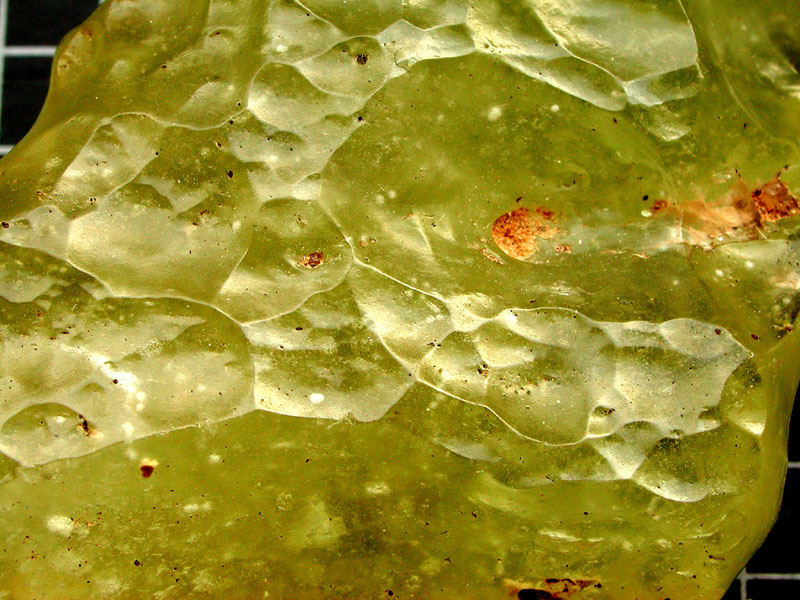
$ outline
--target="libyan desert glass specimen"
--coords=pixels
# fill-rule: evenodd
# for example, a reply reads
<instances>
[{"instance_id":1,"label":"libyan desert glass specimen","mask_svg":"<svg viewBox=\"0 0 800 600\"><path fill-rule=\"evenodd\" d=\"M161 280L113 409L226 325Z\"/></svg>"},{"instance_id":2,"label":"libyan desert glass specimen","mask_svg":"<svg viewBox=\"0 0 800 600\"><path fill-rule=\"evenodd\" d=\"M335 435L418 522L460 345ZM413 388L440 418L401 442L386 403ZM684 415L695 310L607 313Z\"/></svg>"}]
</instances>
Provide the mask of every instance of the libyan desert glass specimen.
<instances>
[{"instance_id":1,"label":"libyan desert glass specimen","mask_svg":"<svg viewBox=\"0 0 800 600\"><path fill-rule=\"evenodd\" d=\"M779 506L786 465L787 427L800 359L795 323L800 306L800 29L791 0L192 0L108 0L58 47L48 102L31 132L0 164L0 597L9 599L442 600L718 600L769 530Z\"/></svg>"}]
</instances>

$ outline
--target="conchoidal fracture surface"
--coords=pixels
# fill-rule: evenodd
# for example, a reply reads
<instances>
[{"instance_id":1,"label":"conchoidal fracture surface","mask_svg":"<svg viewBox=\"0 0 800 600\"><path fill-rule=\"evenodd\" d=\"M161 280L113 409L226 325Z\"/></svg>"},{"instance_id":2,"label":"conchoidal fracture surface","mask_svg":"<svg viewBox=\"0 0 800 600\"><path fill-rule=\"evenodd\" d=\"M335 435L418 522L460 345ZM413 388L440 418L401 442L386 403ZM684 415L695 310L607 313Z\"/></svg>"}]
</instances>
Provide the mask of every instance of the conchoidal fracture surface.
<instances>
[{"instance_id":1,"label":"conchoidal fracture surface","mask_svg":"<svg viewBox=\"0 0 800 600\"><path fill-rule=\"evenodd\" d=\"M785 471L787 427L800 359L795 321L800 307L800 22L791 0L110 0L58 47L47 104L32 131L0 164L0 599L489 600L717 600L765 536L778 510Z\"/></svg>"}]
</instances>

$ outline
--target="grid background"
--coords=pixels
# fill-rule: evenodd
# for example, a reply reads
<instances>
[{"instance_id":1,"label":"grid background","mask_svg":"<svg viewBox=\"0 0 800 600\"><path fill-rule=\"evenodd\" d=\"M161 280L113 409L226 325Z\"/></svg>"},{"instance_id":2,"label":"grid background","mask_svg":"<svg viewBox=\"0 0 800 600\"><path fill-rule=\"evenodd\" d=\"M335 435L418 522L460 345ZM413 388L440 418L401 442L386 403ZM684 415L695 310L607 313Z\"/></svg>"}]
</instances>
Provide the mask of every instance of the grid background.
<instances>
[{"instance_id":1,"label":"grid background","mask_svg":"<svg viewBox=\"0 0 800 600\"><path fill-rule=\"evenodd\" d=\"M57 44L68 31L82 23L103 0L0 0L0 156L5 155L33 124L46 96L52 59ZM777 523L762 548L757 552L722 600L767 600L800 598L800 552L795 550L800 529L800 411L796 411L790 430L789 465L782 509Z\"/></svg>"}]
</instances>

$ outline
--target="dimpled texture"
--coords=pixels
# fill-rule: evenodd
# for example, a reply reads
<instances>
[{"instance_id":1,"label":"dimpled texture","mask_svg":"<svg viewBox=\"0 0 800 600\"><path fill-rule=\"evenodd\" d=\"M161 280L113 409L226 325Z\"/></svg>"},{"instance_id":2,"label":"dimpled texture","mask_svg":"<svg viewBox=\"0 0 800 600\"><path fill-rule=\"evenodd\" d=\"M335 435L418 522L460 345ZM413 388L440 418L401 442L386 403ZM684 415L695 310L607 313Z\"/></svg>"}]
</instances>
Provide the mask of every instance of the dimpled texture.
<instances>
[{"instance_id":1,"label":"dimpled texture","mask_svg":"<svg viewBox=\"0 0 800 600\"><path fill-rule=\"evenodd\" d=\"M792 331L800 306L800 74L800 31L791 0L304 0L108 0L58 47L47 104L31 132L0 164L0 599L372 599L717 600L767 533L779 506L786 463L787 425L798 374L798 335Z\"/></svg>"}]
</instances>

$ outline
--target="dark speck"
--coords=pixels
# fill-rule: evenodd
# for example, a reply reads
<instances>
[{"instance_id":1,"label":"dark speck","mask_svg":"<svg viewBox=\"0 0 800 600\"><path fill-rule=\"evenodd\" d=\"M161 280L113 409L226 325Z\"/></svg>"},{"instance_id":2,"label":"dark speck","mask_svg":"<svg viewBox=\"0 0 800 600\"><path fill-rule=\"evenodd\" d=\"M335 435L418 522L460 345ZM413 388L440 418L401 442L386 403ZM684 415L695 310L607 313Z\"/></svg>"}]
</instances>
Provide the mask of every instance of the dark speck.
<instances>
[{"instance_id":1,"label":"dark speck","mask_svg":"<svg viewBox=\"0 0 800 600\"><path fill-rule=\"evenodd\" d=\"M554 597L551 593L544 590L526 588L519 591L517 595L519 600L554 600Z\"/></svg>"},{"instance_id":2,"label":"dark speck","mask_svg":"<svg viewBox=\"0 0 800 600\"><path fill-rule=\"evenodd\" d=\"M142 465L140 468L142 476L142 477L147 478L148 478L152 475L154 471L154 467L151 465Z\"/></svg>"},{"instance_id":3,"label":"dark speck","mask_svg":"<svg viewBox=\"0 0 800 600\"><path fill-rule=\"evenodd\" d=\"M138 560L134 560L134 565L137 566L141 566L142 563L137 559Z\"/></svg>"},{"instance_id":4,"label":"dark speck","mask_svg":"<svg viewBox=\"0 0 800 600\"><path fill-rule=\"evenodd\" d=\"M363 65L367 63L368 57L367 55L363 54L358 54L356 57L356 62L361 65Z\"/></svg>"}]
</instances>

